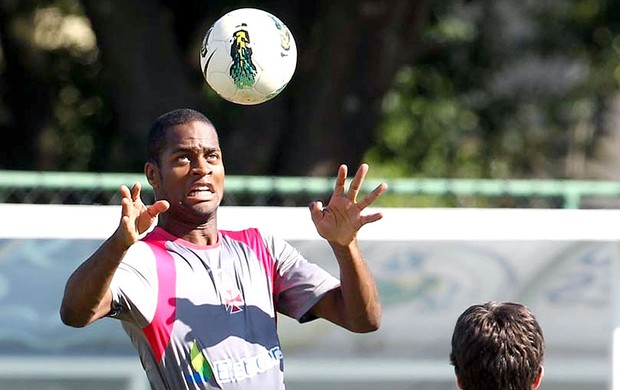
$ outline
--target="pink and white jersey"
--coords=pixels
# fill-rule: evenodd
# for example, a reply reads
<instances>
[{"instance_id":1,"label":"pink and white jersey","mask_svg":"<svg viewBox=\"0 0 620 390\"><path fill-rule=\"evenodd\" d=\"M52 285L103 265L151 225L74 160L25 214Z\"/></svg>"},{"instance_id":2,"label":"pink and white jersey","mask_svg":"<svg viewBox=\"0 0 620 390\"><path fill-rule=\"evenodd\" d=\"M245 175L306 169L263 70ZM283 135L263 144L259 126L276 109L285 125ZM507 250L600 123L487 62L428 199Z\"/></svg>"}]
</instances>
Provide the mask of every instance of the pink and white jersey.
<instances>
[{"instance_id":1,"label":"pink and white jersey","mask_svg":"<svg viewBox=\"0 0 620 390\"><path fill-rule=\"evenodd\" d=\"M113 317L122 320L123 327L136 348L153 389L284 389L283 368L283 355L277 333L276 311L296 319L301 322L312 320L305 315L322 295L339 285L339 281L320 267L307 261L297 250L285 241L261 233L256 229L237 231L220 231L218 243L210 246L196 245L173 236L158 226L153 231L131 247L116 272L110 287L113 297Z\"/></svg>"}]
</instances>

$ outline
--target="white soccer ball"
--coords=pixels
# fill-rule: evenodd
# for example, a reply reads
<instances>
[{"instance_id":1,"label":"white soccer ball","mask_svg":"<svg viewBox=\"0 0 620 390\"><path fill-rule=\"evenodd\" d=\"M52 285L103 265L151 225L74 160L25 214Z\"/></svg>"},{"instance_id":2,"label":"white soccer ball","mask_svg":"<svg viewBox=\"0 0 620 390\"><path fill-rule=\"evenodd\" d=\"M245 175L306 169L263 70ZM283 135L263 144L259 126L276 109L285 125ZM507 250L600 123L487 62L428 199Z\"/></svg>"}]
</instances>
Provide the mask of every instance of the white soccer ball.
<instances>
[{"instance_id":1,"label":"white soccer ball","mask_svg":"<svg viewBox=\"0 0 620 390\"><path fill-rule=\"evenodd\" d=\"M292 77L296 67L297 57L296 43L289 29L275 16L265 11L253 8L244 8L234 10L224 15L213 24L204 37L200 53L200 63L203 74L209 86L223 98L234 103L246 105L258 104L274 98L286 87Z\"/></svg>"}]
</instances>

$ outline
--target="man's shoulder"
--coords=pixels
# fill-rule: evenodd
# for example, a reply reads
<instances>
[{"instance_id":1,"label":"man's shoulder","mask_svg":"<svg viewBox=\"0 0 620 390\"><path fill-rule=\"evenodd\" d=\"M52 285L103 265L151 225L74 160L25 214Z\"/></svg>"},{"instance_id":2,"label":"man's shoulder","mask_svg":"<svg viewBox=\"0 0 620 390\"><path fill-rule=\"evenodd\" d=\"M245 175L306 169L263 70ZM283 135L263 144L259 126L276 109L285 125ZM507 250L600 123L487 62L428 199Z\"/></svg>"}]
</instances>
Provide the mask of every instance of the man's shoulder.
<instances>
[{"instance_id":1,"label":"man's shoulder","mask_svg":"<svg viewBox=\"0 0 620 390\"><path fill-rule=\"evenodd\" d=\"M146 240L143 238L135 243L129 247L126 254L123 259L123 263L127 264L138 263L144 264L146 263L145 259L152 258L154 259L155 255L150 245L149 246L150 241Z\"/></svg>"},{"instance_id":2,"label":"man's shoulder","mask_svg":"<svg viewBox=\"0 0 620 390\"><path fill-rule=\"evenodd\" d=\"M219 230L220 234L224 237L229 238L235 240L245 240L251 238L262 237L262 234L259 228L253 227L249 227L241 230Z\"/></svg>"}]
</instances>

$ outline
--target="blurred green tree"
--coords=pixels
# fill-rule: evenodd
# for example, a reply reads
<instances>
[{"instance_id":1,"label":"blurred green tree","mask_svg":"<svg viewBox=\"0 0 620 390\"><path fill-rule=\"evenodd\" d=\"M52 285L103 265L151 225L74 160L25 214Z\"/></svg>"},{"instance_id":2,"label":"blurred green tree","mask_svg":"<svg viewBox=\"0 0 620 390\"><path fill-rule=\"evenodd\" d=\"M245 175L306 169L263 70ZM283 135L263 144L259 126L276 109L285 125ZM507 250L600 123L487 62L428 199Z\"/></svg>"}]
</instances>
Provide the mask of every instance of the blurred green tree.
<instances>
[{"instance_id":1,"label":"blurred green tree","mask_svg":"<svg viewBox=\"0 0 620 390\"><path fill-rule=\"evenodd\" d=\"M365 154L387 176L403 176L461 178L609 178L616 161L600 149L620 131L612 122L617 103L620 62L618 26L620 14L618 4L610 1L588 0L535 2L502 0L498 1L445 1L432 6L429 25L424 32L416 62L404 66L399 72L394 87L384 99L384 113L378 142ZM606 174L593 168L607 165Z\"/></svg>"},{"instance_id":2,"label":"blurred green tree","mask_svg":"<svg viewBox=\"0 0 620 390\"><path fill-rule=\"evenodd\" d=\"M174 107L189 106L202 110L213 119L220 132L229 174L305 175L333 175L338 162L354 165L365 159L373 163L373 176L500 178L588 178L613 177L611 169L620 158L614 147L618 132L620 63L618 26L620 6L609 0L551 0L544 3L512 0L450 0L441 2L397 0L329 1L146 1L16 0L0 2L0 129L11 136L0 148L0 169L18 169L106 171L142 171L144 137L154 117ZM250 107L234 105L218 98L203 81L198 62L199 43L210 25L225 12L243 6L256 6L278 15L291 28L299 48L298 68L288 88L272 102Z\"/></svg>"},{"instance_id":3,"label":"blurred green tree","mask_svg":"<svg viewBox=\"0 0 620 390\"><path fill-rule=\"evenodd\" d=\"M19 161L0 157L0 165L6 168L73 169L108 171L141 171L144 139L149 125L156 116L170 109L183 106L195 107L207 113L219 128L229 173L289 175L332 175L340 161L355 165L376 136L382 98L391 87L396 71L413 56L417 35L426 19L427 1L387 0L327 2L279 1L159 1L138 0L130 2L111 0L95 1L57 0L43 1L1 2L5 70L0 75L8 83L26 76L36 78L30 85L21 80L13 91L27 101L40 90L39 102L27 102L43 112L35 113L6 93L2 95L2 103L7 113L4 127L9 132L22 132L24 139L5 148L14 150L16 145L36 145ZM299 60L295 76L285 91L273 101L254 107L237 106L215 97L202 78L198 61L199 45L210 24L227 11L243 6L260 7L277 15L289 26L298 44ZM47 33L59 35L68 21L79 17L95 36L94 45L76 54L67 42L52 47L40 45L31 32L48 23L51 14L58 15L57 21ZM76 109L91 97L96 101L84 116ZM31 51L42 60L40 65L22 63ZM27 24L25 37L15 32L22 21ZM37 122L23 127L24 118ZM69 144L77 141L80 147L72 150ZM82 133L67 133L67 126ZM10 50L18 42L20 47Z\"/></svg>"}]
</instances>

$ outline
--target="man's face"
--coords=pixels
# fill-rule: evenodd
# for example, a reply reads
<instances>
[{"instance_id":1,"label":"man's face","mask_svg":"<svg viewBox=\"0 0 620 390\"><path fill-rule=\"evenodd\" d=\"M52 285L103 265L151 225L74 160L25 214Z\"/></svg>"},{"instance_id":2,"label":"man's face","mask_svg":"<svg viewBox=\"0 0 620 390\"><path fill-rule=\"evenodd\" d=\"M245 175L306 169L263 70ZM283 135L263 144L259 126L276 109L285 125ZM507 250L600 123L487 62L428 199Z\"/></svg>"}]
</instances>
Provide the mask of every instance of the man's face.
<instances>
[{"instance_id":1,"label":"man's face","mask_svg":"<svg viewBox=\"0 0 620 390\"><path fill-rule=\"evenodd\" d=\"M225 176L222 156L216 131L210 124L198 121L193 121L170 128L165 136L164 147L160 154L160 160L158 165L147 163L147 177L151 168L154 179L152 183L158 199L167 199L172 207L167 214L186 221L199 224L213 217L223 197Z\"/></svg>"}]
</instances>

